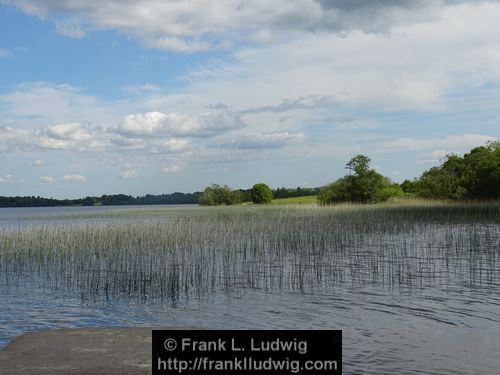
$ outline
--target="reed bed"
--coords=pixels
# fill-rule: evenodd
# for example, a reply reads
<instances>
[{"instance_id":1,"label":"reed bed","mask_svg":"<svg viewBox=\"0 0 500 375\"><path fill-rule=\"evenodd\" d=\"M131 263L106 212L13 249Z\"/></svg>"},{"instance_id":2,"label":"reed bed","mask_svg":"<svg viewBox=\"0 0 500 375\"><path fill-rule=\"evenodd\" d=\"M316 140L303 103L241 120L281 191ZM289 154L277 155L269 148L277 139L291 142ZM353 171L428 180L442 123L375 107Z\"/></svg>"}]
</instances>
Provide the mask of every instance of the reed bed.
<instances>
[{"instance_id":1,"label":"reed bed","mask_svg":"<svg viewBox=\"0 0 500 375\"><path fill-rule=\"evenodd\" d=\"M0 221L0 276L11 285L35 278L40 286L79 291L84 299L99 296L107 298L128 297L170 300L241 288L255 288L313 292L347 284L354 286L375 285L385 288L407 288L461 284L500 283L500 204L426 204L408 203L368 206L346 205L332 207L296 206L159 209L133 209L80 214L27 217Z\"/></svg>"}]
</instances>

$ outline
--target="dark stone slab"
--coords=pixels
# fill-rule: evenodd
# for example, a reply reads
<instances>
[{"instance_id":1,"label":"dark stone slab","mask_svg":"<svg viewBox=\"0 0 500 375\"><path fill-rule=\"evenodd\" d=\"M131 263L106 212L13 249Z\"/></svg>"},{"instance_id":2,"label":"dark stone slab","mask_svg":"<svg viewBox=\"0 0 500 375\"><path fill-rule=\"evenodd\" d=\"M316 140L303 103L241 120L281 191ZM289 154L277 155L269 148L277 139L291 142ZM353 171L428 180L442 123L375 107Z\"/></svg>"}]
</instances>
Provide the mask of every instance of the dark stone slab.
<instances>
[{"instance_id":1,"label":"dark stone slab","mask_svg":"<svg viewBox=\"0 0 500 375\"><path fill-rule=\"evenodd\" d=\"M24 334L18 337L0 352L0 374L4 375L33 374L118 374L122 375L135 374L151 374L152 338L152 328L91 328L89 329L65 329L33 332ZM171 328L153 328L157 329L173 329Z\"/></svg>"}]
</instances>

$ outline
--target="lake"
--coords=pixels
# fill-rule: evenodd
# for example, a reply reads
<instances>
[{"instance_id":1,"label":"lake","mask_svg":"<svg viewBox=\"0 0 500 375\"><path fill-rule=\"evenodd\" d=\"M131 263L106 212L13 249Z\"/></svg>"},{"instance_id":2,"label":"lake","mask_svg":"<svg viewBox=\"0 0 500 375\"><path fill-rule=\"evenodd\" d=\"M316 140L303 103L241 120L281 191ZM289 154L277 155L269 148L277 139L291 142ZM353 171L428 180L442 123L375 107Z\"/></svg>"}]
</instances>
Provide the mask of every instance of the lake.
<instances>
[{"instance_id":1,"label":"lake","mask_svg":"<svg viewBox=\"0 0 500 375\"><path fill-rule=\"evenodd\" d=\"M180 207L110 207L19 209L0 209L0 345L5 345L18 335L33 330L73 327L120 326L194 326L211 329L343 329L343 368L345 374L498 374L500 367L500 205L383 205L371 207L350 206L328 207L241 207L219 208Z\"/></svg>"}]
</instances>

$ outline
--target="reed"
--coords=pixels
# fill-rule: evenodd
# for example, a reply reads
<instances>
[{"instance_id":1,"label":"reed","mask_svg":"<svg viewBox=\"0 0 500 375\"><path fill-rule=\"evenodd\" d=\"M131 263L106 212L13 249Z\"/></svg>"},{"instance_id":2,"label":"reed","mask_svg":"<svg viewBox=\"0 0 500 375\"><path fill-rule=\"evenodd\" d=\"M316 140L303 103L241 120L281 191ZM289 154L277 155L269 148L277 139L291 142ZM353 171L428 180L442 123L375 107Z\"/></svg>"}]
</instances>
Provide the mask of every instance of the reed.
<instances>
[{"instance_id":1,"label":"reed","mask_svg":"<svg viewBox=\"0 0 500 375\"><path fill-rule=\"evenodd\" d=\"M173 209L166 208L119 210L98 213L25 217L0 222L0 275L11 284L27 278L34 278L41 286L79 291L83 298L112 298L127 297L169 300L202 295L216 291L243 288L282 289L296 291L321 291L345 283L353 286L376 285L385 288L405 288L462 283L500 282L500 204L465 204L405 202L400 204L388 204L369 206L347 204L329 207L305 206L230 207Z\"/></svg>"}]
</instances>

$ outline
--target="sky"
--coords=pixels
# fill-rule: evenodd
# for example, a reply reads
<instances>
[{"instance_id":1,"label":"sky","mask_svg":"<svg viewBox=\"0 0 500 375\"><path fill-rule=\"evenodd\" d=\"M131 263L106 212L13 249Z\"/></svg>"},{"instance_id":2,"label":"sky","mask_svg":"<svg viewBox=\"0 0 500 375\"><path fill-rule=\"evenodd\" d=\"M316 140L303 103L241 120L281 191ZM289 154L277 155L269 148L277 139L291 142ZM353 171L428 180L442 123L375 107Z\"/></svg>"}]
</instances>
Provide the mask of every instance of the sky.
<instances>
[{"instance_id":1,"label":"sky","mask_svg":"<svg viewBox=\"0 0 500 375\"><path fill-rule=\"evenodd\" d=\"M274 187L319 187L345 175L345 163L358 153L370 156L373 167L396 182L417 177L451 153L461 154L500 137L500 1L444 0L141 0L0 0L0 195L30 195L61 198L120 193L136 195L199 191L213 183L226 184L234 188L248 188L260 181Z\"/></svg>"}]
</instances>

